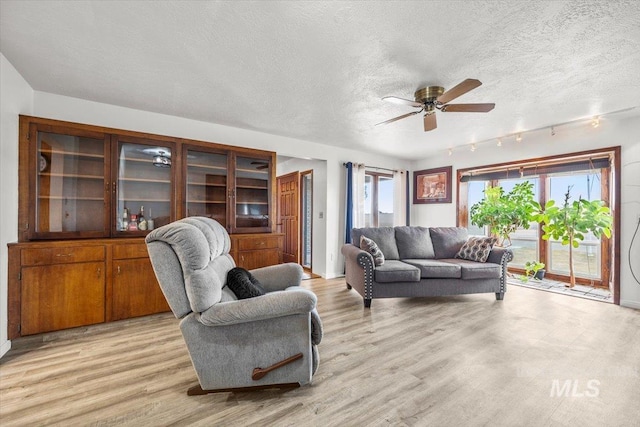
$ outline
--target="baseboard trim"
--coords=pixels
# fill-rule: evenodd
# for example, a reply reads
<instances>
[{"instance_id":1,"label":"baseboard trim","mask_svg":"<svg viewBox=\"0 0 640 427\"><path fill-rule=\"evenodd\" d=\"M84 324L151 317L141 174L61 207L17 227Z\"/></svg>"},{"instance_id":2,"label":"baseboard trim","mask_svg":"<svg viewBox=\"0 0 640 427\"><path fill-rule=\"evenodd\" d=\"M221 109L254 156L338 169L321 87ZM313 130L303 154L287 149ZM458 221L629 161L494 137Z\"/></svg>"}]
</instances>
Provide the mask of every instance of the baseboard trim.
<instances>
[{"instance_id":1,"label":"baseboard trim","mask_svg":"<svg viewBox=\"0 0 640 427\"><path fill-rule=\"evenodd\" d=\"M620 306L630 308L636 309L640 310L640 302L628 300L620 300Z\"/></svg>"},{"instance_id":2,"label":"baseboard trim","mask_svg":"<svg viewBox=\"0 0 640 427\"><path fill-rule=\"evenodd\" d=\"M11 348L11 341L9 340L7 340L0 345L0 358L4 356Z\"/></svg>"}]
</instances>

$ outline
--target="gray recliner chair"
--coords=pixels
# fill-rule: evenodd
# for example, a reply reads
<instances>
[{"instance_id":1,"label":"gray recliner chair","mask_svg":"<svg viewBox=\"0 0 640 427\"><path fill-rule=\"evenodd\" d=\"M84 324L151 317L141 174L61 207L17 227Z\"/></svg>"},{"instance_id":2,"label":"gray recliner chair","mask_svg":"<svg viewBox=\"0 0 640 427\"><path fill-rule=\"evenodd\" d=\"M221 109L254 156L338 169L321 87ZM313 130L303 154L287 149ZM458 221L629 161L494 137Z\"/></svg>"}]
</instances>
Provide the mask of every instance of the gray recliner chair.
<instances>
[{"instance_id":1,"label":"gray recliner chair","mask_svg":"<svg viewBox=\"0 0 640 427\"><path fill-rule=\"evenodd\" d=\"M316 310L317 299L314 293L300 287L302 269L299 265L290 263L261 268L250 271L265 289L267 294L252 298L238 300L235 295L226 285L227 273L236 266L230 254L230 239L225 229L217 221L204 217L189 217L155 229L147 235L146 242L155 273L164 294L175 316L180 319L180 327L200 384L187 390L189 395L248 388L293 387L310 383L319 363L317 345L322 337L322 325Z\"/></svg>"}]
</instances>

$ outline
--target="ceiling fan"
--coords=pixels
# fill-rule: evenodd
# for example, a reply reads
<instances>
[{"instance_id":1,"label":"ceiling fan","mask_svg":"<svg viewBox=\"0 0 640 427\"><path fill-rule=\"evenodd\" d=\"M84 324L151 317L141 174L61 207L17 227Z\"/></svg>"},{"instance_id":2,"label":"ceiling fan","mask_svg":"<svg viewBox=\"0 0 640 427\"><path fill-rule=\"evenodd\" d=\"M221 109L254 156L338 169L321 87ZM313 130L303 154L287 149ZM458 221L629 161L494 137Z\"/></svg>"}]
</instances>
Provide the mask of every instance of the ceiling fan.
<instances>
[{"instance_id":1,"label":"ceiling fan","mask_svg":"<svg viewBox=\"0 0 640 427\"><path fill-rule=\"evenodd\" d=\"M446 91L440 86L430 86L418 89L414 95L415 101L392 96L388 96L381 98L385 101L401 105L406 105L421 109L375 124L378 125L391 123L422 112L424 111L424 132L433 130L437 127L436 114L436 109L445 112L489 112L495 107L495 103L457 104L449 104L447 103L470 91L482 85L481 81L474 79L467 79L450 89Z\"/></svg>"}]
</instances>

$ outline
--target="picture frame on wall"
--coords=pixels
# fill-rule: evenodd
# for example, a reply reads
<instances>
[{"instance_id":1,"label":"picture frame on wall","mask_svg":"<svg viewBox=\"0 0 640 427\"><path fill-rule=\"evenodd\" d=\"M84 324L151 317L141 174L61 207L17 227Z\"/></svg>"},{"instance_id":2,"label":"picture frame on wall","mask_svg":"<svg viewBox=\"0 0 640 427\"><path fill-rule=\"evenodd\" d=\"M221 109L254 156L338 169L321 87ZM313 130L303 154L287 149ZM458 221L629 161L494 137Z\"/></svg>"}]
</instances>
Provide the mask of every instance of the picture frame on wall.
<instances>
[{"instance_id":1,"label":"picture frame on wall","mask_svg":"<svg viewBox=\"0 0 640 427\"><path fill-rule=\"evenodd\" d=\"M452 166L446 167L414 171L413 192L413 204L444 203L452 203Z\"/></svg>"}]
</instances>

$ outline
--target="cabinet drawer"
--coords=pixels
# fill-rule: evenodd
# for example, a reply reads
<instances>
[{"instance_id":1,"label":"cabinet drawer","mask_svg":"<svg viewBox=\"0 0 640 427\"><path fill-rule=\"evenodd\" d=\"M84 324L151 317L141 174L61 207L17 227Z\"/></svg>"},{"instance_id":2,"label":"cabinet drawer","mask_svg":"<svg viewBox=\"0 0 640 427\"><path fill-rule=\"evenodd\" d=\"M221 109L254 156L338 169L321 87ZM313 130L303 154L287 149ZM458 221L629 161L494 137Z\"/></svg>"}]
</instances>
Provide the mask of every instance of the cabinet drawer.
<instances>
[{"instance_id":1,"label":"cabinet drawer","mask_svg":"<svg viewBox=\"0 0 640 427\"><path fill-rule=\"evenodd\" d=\"M21 252L21 261L23 266L45 265L52 264L97 261L103 261L105 258L105 251L104 246L90 246L86 247L60 247L33 249L23 249Z\"/></svg>"},{"instance_id":2,"label":"cabinet drawer","mask_svg":"<svg viewBox=\"0 0 640 427\"><path fill-rule=\"evenodd\" d=\"M281 254L279 249L268 249L264 250L242 251L238 252L238 258L236 261L237 266L249 270L279 264L281 261Z\"/></svg>"},{"instance_id":3,"label":"cabinet drawer","mask_svg":"<svg viewBox=\"0 0 640 427\"><path fill-rule=\"evenodd\" d=\"M240 251L247 250L251 250L273 248L278 248L279 237L255 237L257 238L238 239L238 248Z\"/></svg>"},{"instance_id":4,"label":"cabinet drawer","mask_svg":"<svg viewBox=\"0 0 640 427\"><path fill-rule=\"evenodd\" d=\"M120 259L143 258L148 258L149 254L145 243L134 243L132 244L119 244L113 246L113 259Z\"/></svg>"}]
</instances>

